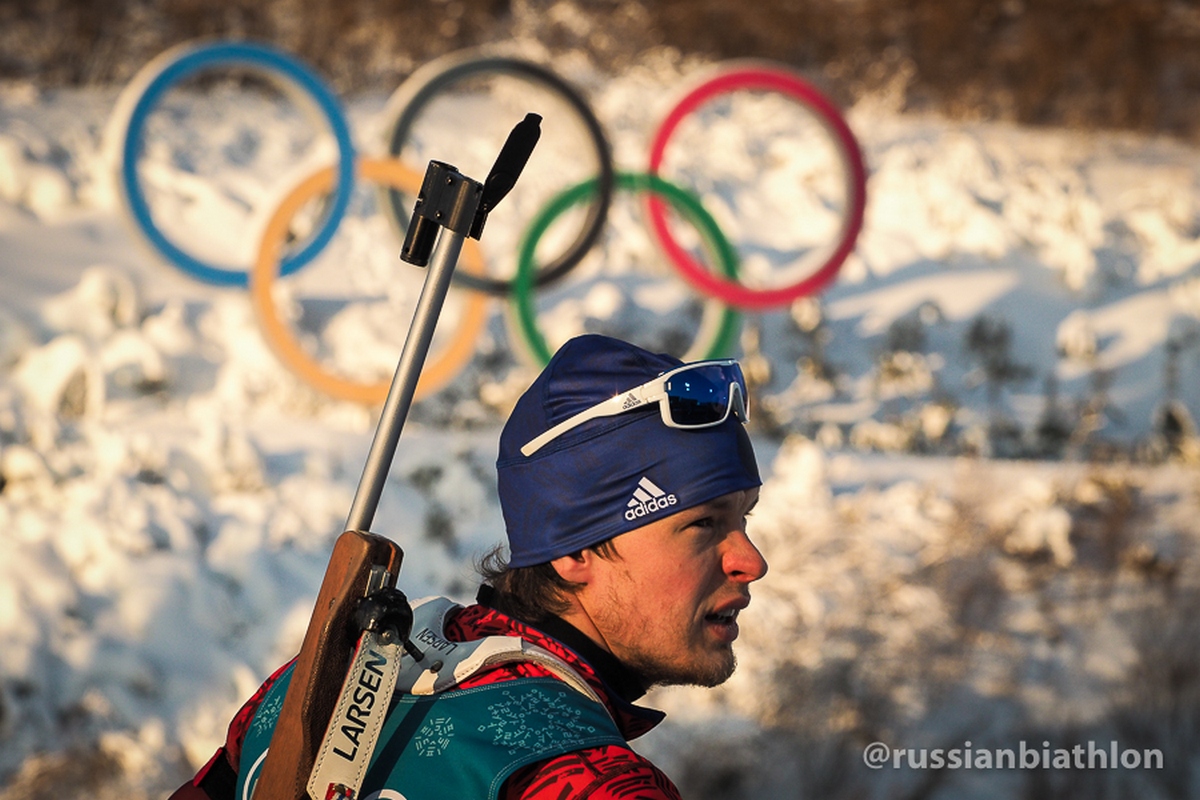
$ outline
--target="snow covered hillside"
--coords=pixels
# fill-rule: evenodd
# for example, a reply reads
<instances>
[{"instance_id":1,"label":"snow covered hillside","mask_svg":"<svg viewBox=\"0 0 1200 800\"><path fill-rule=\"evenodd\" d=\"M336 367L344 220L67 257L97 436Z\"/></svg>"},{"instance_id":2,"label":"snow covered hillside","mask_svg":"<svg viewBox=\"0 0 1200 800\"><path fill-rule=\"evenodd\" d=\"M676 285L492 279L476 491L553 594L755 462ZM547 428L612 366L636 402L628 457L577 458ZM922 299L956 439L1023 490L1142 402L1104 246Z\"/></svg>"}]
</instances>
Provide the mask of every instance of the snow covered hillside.
<instances>
[{"instance_id":1,"label":"snow covered hillside","mask_svg":"<svg viewBox=\"0 0 1200 800\"><path fill-rule=\"evenodd\" d=\"M1175 141L942 121L894 114L884 96L848 110L870 170L866 222L855 253L822 296L744 318L737 347L756 382L754 434L767 483L751 528L772 565L744 619L738 675L720 690L669 689L649 698L672 716L642 743L691 797L872 797L1195 796L1200 635L1191 611L1200 590L1200 472L1200 153ZM342 529L375 422L373 409L326 397L288 372L262 338L247 291L201 284L153 256L123 222L103 133L120 88L47 91L0 85L0 798L158 796L209 758L236 706L299 644L333 539ZM496 301L464 372L415 406L373 530L395 537L407 552L400 585L410 595L473 596L472 561L504 536L494 485L495 441L508 406L535 375L510 318ZM203 92L177 92L150 131L143 169L176 234L218 258L249 260L260 228L286 189L329 155L300 112L272 93L220 83ZM792 259L797 218L821 231L823 209L806 193L814 156L796 136L803 120L779 98L746 96L721 106L681 134L672 175L697 188L753 276ZM307 345L329 366L365 381L391 372L420 281L396 256L399 242L364 185L326 253L276 290ZM559 285L537 294L538 317L552 346L586 329L683 352L707 312L656 251L635 198L618 195L600 248ZM1165 751L1164 771L939 773L864 768L861 748L876 739L907 748L973 742L1013 748L1020 739L1066 746L1091 739ZM587 90L622 169L645 169L647 143L674 90L699 64L654 59L609 79L566 57L555 66ZM512 125L511 99L500 92L449 100L431 117L422 158L437 157L494 113L497 131ZM489 260L510 269L522 229L546 195L530 193L489 224L483 247ZM346 102L358 148L379 155L386 97L362 96ZM549 139L532 165L551 184L578 171L569 139ZM481 179L500 141L483 134L447 159ZM435 350L466 314L468 295L454 291Z\"/></svg>"}]
</instances>

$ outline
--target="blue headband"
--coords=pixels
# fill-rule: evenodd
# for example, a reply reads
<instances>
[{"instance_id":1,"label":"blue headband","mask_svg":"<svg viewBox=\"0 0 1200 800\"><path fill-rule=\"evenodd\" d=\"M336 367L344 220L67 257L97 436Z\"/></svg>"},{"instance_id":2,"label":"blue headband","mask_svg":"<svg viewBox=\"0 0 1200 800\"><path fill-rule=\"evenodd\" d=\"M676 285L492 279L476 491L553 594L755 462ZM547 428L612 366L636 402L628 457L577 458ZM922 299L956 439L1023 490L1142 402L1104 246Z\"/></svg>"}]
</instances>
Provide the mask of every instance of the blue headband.
<instances>
[{"instance_id":1,"label":"blue headband","mask_svg":"<svg viewBox=\"0 0 1200 800\"><path fill-rule=\"evenodd\" d=\"M717 427L687 430L664 426L656 406L590 421L556 439L530 457L522 455L519 448L554 425L606 399L645 382L684 363L668 355L652 353L619 340L599 335L584 335L567 342L518 401L501 434L497 466L499 495L509 539L511 568L535 565L578 551L661 518L730 493L762 485L751 444L742 424L732 416Z\"/></svg>"}]
</instances>

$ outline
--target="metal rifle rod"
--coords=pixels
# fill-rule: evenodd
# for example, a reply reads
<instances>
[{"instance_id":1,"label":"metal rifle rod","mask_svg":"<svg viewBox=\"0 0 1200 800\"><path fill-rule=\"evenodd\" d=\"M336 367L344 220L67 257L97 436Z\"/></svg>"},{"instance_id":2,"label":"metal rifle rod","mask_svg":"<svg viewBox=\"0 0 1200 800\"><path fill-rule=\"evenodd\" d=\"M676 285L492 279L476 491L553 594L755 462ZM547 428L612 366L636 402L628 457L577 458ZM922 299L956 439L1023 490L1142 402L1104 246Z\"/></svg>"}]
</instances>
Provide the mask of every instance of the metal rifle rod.
<instances>
[{"instance_id":1,"label":"metal rifle rod","mask_svg":"<svg viewBox=\"0 0 1200 800\"><path fill-rule=\"evenodd\" d=\"M509 193L525 166L539 138L541 117L530 112L510 133L486 181L482 185L463 177L452 165L431 161L402 251L402 259L424 266L435 229L438 238L418 304L344 530L368 532L380 499L450 281L465 237L480 238L488 213Z\"/></svg>"},{"instance_id":2,"label":"metal rifle rod","mask_svg":"<svg viewBox=\"0 0 1200 800\"><path fill-rule=\"evenodd\" d=\"M433 254L399 362L391 384L344 529L369 532L393 460L404 423L411 406L419 378L465 237L449 229L443 229Z\"/></svg>"}]
</instances>

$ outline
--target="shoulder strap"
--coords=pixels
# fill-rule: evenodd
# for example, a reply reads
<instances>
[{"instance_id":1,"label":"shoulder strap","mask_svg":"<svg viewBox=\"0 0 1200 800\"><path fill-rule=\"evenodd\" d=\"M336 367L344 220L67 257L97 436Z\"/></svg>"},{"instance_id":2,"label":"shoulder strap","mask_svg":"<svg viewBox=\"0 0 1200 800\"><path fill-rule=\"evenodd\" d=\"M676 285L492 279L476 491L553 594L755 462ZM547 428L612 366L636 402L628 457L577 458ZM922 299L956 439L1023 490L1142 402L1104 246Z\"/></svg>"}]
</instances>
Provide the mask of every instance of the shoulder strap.
<instances>
[{"instance_id":1,"label":"shoulder strap","mask_svg":"<svg viewBox=\"0 0 1200 800\"><path fill-rule=\"evenodd\" d=\"M524 661L539 664L573 689L603 706L601 699L588 683L566 661L543 648L516 636L490 636L469 642L450 642L444 635L445 622L450 613L463 607L446 598L432 597L413 602L414 621L411 639L426 654L419 663L406 651L401 658L397 687L403 693L422 696L448 691L482 670L503 664Z\"/></svg>"}]
</instances>

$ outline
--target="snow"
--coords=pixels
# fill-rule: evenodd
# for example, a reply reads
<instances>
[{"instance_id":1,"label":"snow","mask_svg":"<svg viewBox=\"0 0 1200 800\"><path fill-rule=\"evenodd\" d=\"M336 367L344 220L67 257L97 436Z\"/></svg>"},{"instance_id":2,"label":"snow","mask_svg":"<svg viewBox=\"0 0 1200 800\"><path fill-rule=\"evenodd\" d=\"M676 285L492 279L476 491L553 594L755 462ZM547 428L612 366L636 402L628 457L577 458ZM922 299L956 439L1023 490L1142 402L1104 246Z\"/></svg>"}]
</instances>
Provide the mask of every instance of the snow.
<instances>
[{"instance_id":1,"label":"snow","mask_svg":"<svg viewBox=\"0 0 1200 800\"><path fill-rule=\"evenodd\" d=\"M901 116L866 102L847 113L871 169L867 220L855 254L820 300L744 318L743 357L758 383L754 435L767 482L750 530L772 564L742 622L739 673L723 688L657 690L649 699L672 717L640 743L693 796L779 796L783 785L827 796L887 796L913 787L921 775L862 771L859 748L875 738L909 746L966 739L1014 747L1018 739L1115 732L1137 710L1171 705L1164 670L1196 657L1196 633L1175 612L1196 593L1200 385L1200 153L1174 141ZM374 411L327 398L288 373L261 336L246 291L202 285L155 258L123 222L104 133L119 88L63 91L4 85L0 93L0 786L54 779L64 753L94 752L118 767L110 782L130 796L161 794L209 758L235 709L300 642L332 542L345 520L374 426ZM497 303L471 363L444 391L416 403L373 528L396 538L407 552L400 585L411 596L441 593L469 602L475 583L472 561L503 538L492 463L505 410L535 374ZM165 227L216 258L245 261L281 193L331 152L287 99L218 85L210 94L178 92L150 128L146 173ZM758 279L794 264L835 228L820 216L840 200L793 109L776 99L743 96L682 131L667 166L697 188ZM326 254L278 287L280 303L299 314L305 344L346 374L375 379L394 365L420 278L395 258L399 243L364 187ZM561 286L539 293L540 320L552 345L586 329L682 351L694 335L701 306L659 257L634 199L617 197L603 247ZM692 67L658 59L607 81L571 61L563 70L589 87L622 168L641 169L655 121ZM483 248L503 272L522 229L550 192L586 173L567 133L554 133L529 166L536 179L489 223ZM423 158L452 141L467 174L484 171L500 140L471 121L495 112L497 131L516 120L511 92L447 99L423 134ZM379 153L386 97L358 96L347 104L359 149ZM1021 775L947 779L945 797L1021 797ZM1178 729L1161 720L1149 727L1178 770L1192 757ZM1165 795L1151 774L1138 796ZM814 220L789 240L790 220ZM1037 433L1057 419L1059 439ZM1174 408L1178 434L1161 422Z\"/></svg>"}]
</instances>

